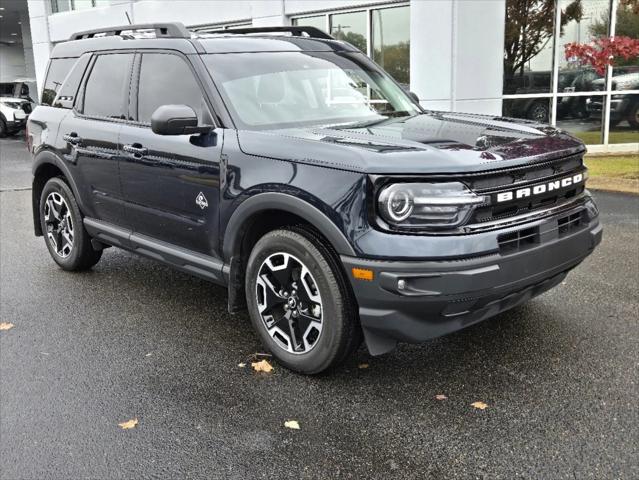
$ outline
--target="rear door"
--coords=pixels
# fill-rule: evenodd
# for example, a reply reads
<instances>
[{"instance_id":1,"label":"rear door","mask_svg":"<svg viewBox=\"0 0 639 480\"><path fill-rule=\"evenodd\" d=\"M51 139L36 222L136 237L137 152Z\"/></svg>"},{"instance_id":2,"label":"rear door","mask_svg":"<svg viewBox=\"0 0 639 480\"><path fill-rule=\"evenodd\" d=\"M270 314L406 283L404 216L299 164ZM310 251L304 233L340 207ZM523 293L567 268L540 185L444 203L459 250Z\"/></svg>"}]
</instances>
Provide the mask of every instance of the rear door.
<instances>
[{"instance_id":1,"label":"rear door","mask_svg":"<svg viewBox=\"0 0 639 480\"><path fill-rule=\"evenodd\" d=\"M206 134L170 136L156 135L150 128L151 115L160 105L177 104L191 106L197 113L200 125L213 124L211 112L201 84L189 59L174 52L146 52L137 55L129 114L135 121L124 125L120 135L120 146L122 150L121 177L127 215L135 233L140 234L193 251L217 257L219 185L219 167L223 137L222 128Z\"/></svg>"},{"instance_id":2,"label":"rear door","mask_svg":"<svg viewBox=\"0 0 639 480\"><path fill-rule=\"evenodd\" d=\"M85 209L85 215L121 226L125 221L125 214L119 177L118 152L118 139L122 125L126 118L131 72L134 57L134 53L110 53L96 55L90 65L77 98L73 112L66 117L60 129L60 134L67 145L66 159L75 165L75 181Z\"/></svg>"}]
</instances>

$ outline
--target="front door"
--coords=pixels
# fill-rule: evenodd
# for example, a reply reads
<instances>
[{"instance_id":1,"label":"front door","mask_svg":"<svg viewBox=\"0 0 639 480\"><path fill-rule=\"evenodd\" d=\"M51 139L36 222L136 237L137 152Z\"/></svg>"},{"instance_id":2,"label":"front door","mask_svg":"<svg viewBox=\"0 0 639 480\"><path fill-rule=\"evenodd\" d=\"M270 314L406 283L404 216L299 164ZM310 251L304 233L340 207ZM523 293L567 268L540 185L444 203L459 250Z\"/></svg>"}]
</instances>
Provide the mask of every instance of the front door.
<instances>
[{"instance_id":1,"label":"front door","mask_svg":"<svg viewBox=\"0 0 639 480\"><path fill-rule=\"evenodd\" d=\"M223 139L223 129L218 129L206 135L163 136L153 133L150 127L151 115L160 105L177 104L190 106L197 112L200 125L213 123L201 86L186 57L171 53L142 53L136 57L133 93L129 114L135 121L123 126L119 140L122 158L120 170L127 215L134 232L193 251L218 257L218 244L219 164Z\"/></svg>"}]
</instances>

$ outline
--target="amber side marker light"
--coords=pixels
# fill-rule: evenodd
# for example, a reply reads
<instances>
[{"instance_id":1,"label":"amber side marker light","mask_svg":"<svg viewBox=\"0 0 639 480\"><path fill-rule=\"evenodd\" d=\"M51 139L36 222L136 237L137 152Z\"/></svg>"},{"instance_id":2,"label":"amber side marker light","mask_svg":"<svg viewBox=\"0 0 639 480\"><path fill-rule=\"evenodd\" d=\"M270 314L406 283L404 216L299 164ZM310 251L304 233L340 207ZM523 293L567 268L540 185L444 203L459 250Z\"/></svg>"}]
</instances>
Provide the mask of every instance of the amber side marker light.
<instances>
[{"instance_id":1,"label":"amber side marker light","mask_svg":"<svg viewBox=\"0 0 639 480\"><path fill-rule=\"evenodd\" d=\"M363 280L368 281L372 281L374 277L374 273L372 270L359 268L352 268L352 274L355 279Z\"/></svg>"}]
</instances>

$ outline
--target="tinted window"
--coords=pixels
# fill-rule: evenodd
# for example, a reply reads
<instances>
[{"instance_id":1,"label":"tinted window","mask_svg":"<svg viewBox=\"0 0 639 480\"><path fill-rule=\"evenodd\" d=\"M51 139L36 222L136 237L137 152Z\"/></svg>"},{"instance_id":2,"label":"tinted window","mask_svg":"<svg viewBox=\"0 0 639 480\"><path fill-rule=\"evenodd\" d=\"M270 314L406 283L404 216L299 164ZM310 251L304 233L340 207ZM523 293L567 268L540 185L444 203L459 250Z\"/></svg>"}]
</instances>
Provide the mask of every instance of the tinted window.
<instances>
[{"instance_id":1,"label":"tinted window","mask_svg":"<svg viewBox=\"0 0 639 480\"><path fill-rule=\"evenodd\" d=\"M115 118L127 118L124 114L124 106L129 84L129 69L133 54L111 54L98 56L89 76L85 89L83 113L87 115Z\"/></svg>"},{"instance_id":2,"label":"tinted window","mask_svg":"<svg viewBox=\"0 0 639 480\"><path fill-rule=\"evenodd\" d=\"M144 54L142 58L138 95L138 122L150 123L152 113L160 106L170 104L187 105L194 109L201 122L204 102L201 90L193 75L192 71L182 58L169 54Z\"/></svg>"},{"instance_id":3,"label":"tinted window","mask_svg":"<svg viewBox=\"0 0 639 480\"><path fill-rule=\"evenodd\" d=\"M0 95L5 96L13 96L14 88L14 84L12 83L1 83L0 86Z\"/></svg>"},{"instance_id":4,"label":"tinted window","mask_svg":"<svg viewBox=\"0 0 639 480\"><path fill-rule=\"evenodd\" d=\"M63 102L54 100L53 106L60 108L71 108L77 94L81 81L92 55L87 53L80 57L64 80L64 83L57 93L57 97L55 98L65 97L66 101Z\"/></svg>"},{"instance_id":5,"label":"tinted window","mask_svg":"<svg viewBox=\"0 0 639 480\"><path fill-rule=\"evenodd\" d=\"M47 105L51 105L65 78L76 61L76 58L56 58L51 60L44 85L42 96L42 104Z\"/></svg>"}]
</instances>

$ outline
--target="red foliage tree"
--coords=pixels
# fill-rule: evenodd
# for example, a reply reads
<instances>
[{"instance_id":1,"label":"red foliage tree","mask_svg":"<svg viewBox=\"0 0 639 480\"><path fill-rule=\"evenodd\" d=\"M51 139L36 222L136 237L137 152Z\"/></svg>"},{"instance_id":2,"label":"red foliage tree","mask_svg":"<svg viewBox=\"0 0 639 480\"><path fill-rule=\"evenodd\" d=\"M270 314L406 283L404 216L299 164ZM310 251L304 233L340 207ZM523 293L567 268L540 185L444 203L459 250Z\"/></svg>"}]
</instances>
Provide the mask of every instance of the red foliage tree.
<instances>
[{"instance_id":1,"label":"red foliage tree","mask_svg":"<svg viewBox=\"0 0 639 480\"><path fill-rule=\"evenodd\" d=\"M639 39L635 39L625 36L618 36L616 37L601 37L588 44L569 43L565 45L565 53L566 59L576 58L585 64L591 65L597 73L603 76L605 74L607 66L614 66L618 60L622 59L626 60L639 59Z\"/></svg>"}]
</instances>

